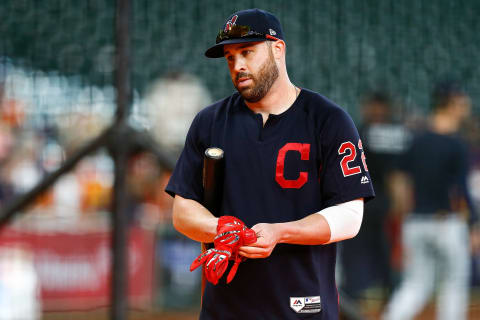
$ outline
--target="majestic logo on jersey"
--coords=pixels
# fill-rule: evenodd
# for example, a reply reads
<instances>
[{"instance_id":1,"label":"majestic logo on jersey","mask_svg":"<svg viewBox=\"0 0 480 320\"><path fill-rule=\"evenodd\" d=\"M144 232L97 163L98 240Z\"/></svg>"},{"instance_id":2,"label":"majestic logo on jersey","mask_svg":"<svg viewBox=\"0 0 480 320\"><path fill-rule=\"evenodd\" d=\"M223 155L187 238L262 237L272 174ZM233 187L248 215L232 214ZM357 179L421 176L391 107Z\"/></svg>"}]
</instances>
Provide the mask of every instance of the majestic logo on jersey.
<instances>
[{"instance_id":1,"label":"majestic logo on jersey","mask_svg":"<svg viewBox=\"0 0 480 320\"><path fill-rule=\"evenodd\" d=\"M315 296L311 297L290 297L290 307L297 313L317 313L321 311L321 301L320 296Z\"/></svg>"},{"instance_id":2,"label":"majestic logo on jersey","mask_svg":"<svg viewBox=\"0 0 480 320\"><path fill-rule=\"evenodd\" d=\"M308 180L308 172L300 171L298 178L294 180L286 179L284 175L285 163L285 159L286 155L289 151L294 152L299 152L301 156L302 161L309 160L310 150L310 144L294 143L287 143L279 150L276 163L276 174L275 179L278 184L283 188L301 188Z\"/></svg>"},{"instance_id":3,"label":"majestic logo on jersey","mask_svg":"<svg viewBox=\"0 0 480 320\"><path fill-rule=\"evenodd\" d=\"M238 19L238 15L234 15L231 19L227 21L224 29L224 32L228 32L232 27L233 26L236 24L236 20Z\"/></svg>"}]
</instances>

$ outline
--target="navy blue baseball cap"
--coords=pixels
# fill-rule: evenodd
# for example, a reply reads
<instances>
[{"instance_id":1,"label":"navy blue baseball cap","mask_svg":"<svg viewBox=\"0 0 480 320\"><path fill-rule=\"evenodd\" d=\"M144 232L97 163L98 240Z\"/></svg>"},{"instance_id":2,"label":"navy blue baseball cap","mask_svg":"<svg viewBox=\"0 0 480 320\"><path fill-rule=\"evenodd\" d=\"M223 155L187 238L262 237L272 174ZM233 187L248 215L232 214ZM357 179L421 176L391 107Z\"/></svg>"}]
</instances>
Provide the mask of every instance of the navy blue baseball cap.
<instances>
[{"instance_id":1,"label":"navy blue baseball cap","mask_svg":"<svg viewBox=\"0 0 480 320\"><path fill-rule=\"evenodd\" d=\"M281 25L279 21L272 13L259 9L247 9L232 14L226 21L222 28L219 32L216 39L216 44L208 49L205 53L206 56L210 58L219 58L224 56L223 47L226 44L231 44L262 41L270 40L274 41L279 40L284 40L284 37Z\"/></svg>"}]
</instances>

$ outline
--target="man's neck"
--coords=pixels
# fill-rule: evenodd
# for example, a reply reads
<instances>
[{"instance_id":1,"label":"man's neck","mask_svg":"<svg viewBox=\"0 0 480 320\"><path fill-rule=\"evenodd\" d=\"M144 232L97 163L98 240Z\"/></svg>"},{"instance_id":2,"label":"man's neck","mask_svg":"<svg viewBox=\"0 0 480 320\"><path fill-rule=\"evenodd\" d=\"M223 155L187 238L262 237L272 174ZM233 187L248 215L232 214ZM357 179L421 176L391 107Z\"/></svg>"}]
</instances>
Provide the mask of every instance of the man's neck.
<instances>
[{"instance_id":1,"label":"man's neck","mask_svg":"<svg viewBox=\"0 0 480 320\"><path fill-rule=\"evenodd\" d=\"M249 102L245 101L246 105L253 111L262 115L264 124L268 118L269 114L280 114L286 111L293 104L297 97L300 89L296 88L290 81L288 78L279 78L272 86L266 95L260 101L256 102Z\"/></svg>"}]
</instances>

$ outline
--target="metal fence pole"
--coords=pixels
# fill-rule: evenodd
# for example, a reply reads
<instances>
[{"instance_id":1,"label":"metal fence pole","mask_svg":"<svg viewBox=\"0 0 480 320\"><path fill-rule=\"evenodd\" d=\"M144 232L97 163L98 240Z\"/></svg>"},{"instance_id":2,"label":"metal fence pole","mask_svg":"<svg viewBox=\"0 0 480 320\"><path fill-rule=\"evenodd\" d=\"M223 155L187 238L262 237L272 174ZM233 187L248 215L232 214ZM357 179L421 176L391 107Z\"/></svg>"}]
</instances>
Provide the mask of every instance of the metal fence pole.
<instances>
[{"instance_id":1,"label":"metal fence pole","mask_svg":"<svg viewBox=\"0 0 480 320\"><path fill-rule=\"evenodd\" d=\"M126 176L128 156L128 145L123 143L118 143L112 146L115 166L114 172L115 176L113 193L112 222L112 247L113 259L111 295L112 302L111 311L111 320L122 320L127 319L128 303L128 216L127 208L128 204L126 185ZM125 137L124 130L120 129L117 133L117 139L121 139Z\"/></svg>"},{"instance_id":2,"label":"metal fence pole","mask_svg":"<svg viewBox=\"0 0 480 320\"><path fill-rule=\"evenodd\" d=\"M116 121L121 122L125 121L129 114L131 108L132 92L130 77L130 71L131 61L130 57L131 49L130 39L131 25L131 0L116 0L115 31L116 52L115 57L115 83L117 98Z\"/></svg>"},{"instance_id":3,"label":"metal fence pole","mask_svg":"<svg viewBox=\"0 0 480 320\"><path fill-rule=\"evenodd\" d=\"M129 146L125 139L128 133L126 122L131 105L130 58L130 32L131 0L116 0L115 31L116 47L115 64L115 85L117 93L117 110L116 114L117 136L111 140L110 147L112 148L115 167L115 176L113 196L112 220L112 240L113 260L111 297L112 301L111 314L111 320L124 320L128 318L128 246L128 227L126 187L126 176Z\"/></svg>"}]
</instances>

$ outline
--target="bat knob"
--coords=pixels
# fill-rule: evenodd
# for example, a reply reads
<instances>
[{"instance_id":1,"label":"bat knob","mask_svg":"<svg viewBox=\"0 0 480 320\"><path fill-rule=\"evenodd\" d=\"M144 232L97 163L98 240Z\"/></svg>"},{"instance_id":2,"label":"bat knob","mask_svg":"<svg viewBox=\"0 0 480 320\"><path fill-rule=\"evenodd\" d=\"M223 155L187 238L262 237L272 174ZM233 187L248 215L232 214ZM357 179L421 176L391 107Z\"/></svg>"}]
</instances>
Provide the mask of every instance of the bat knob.
<instances>
[{"instance_id":1,"label":"bat knob","mask_svg":"<svg viewBox=\"0 0 480 320\"><path fill-rule=\"evenodd\" d=\"M206 148L205 155L206 156L213 159L222 159L224 155L224 151L220 148L215 147L211 147L207 149Z\"/></svg>"}]
</instances>

